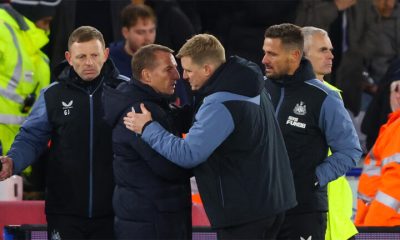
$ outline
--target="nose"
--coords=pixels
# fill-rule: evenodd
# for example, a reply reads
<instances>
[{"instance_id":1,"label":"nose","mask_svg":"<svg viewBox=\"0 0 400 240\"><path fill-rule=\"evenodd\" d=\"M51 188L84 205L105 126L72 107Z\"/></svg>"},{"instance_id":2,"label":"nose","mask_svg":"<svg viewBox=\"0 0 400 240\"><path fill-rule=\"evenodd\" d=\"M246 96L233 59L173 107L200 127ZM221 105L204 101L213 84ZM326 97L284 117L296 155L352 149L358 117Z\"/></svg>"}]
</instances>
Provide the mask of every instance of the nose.
<instances>
[{"instance_id":1,"label":"nose","mask_svg":"<svg viewBox=\"0 0 400 240\"><path fill-rule=\"evenodd\" d=\"M87 57L89 58L86 58L85 64L88 65L92 65L93 63L93 59L92 61L91 57Z\"/></svg>"},{"instance_id":2,"label":"nose","mask_svg":"<svg viewBox=\"0 0 400 240\"><path fill-rule=\"evenodd\" d=\"M330 58L328 59L334 59L334 56L332 52L333 51L329 51L328 57Z\"/></svg>"},{"instance_id":3,"label":"nose","mask_svg":"<svg viewBox=\"0 0 400 240\"><path fill-rule=\"evenodd\" d=\"M188 80L189 78L187 73L185 69L183 72L183 79Z\"/></svg>"},{"instance_id":4,"label":"nose","mask_svg":"<svg viewBox=\"0 0 400 240\"><path fill-rule=\"evenodd\" d=\"M178 68L174 68L173 72L172 73L172 79L174 80L178 80L180 77L180 75L177 69Z\"/></svg>"},{"instance_id":5,"label":"nose","mask_svg":"<svg viewBox=\"0 0 400 240\"><path fill-rule=\"evenodd\" d=\"M145 42L150 44L151 43L153 42L153 33L149 31L147 31L144 36L145 40Z\"/></svg>"},{"instance_id":6,"label":"nose","mask_svg":"<svg viewBox=\"0 0 400 240\"><path fill-rule=\"evenodd\" d=\"M267 56L265 53L262 59L262 63L265 65L266 65L268 61Z\"/></svg>"}]
</instances>

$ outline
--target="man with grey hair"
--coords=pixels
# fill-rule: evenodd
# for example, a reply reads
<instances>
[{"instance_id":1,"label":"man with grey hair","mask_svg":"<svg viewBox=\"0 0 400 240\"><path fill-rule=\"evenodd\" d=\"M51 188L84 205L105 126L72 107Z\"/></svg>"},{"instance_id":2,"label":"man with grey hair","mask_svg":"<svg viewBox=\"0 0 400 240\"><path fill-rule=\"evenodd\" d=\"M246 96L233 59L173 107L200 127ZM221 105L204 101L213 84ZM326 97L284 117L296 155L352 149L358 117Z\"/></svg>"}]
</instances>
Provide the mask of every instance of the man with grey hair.
<instances>
[{"instance_id":1,"label":"man with grey hair","mask_svg":"<svg viewBox=\"0 0 400 240\"><path fill-rule=\"evenodd\" d=\"M344 175L335 180L330 182L327 187L328 195L328 204L327 227L325 238L327 240L331 239L346 240L358 233L351 219L352 213L352 192L349 184ZM333 48L328 34L325 30L310 26L301 28L304 38L304 56L311 62L315 76L330 88L336 91L340 94L340 90L324 81L324 76L331 73L332 69L332 61L334 57L332 53ZM341 131L341 129L337 129L337 131Z\"/></svg>"}]
</instances>

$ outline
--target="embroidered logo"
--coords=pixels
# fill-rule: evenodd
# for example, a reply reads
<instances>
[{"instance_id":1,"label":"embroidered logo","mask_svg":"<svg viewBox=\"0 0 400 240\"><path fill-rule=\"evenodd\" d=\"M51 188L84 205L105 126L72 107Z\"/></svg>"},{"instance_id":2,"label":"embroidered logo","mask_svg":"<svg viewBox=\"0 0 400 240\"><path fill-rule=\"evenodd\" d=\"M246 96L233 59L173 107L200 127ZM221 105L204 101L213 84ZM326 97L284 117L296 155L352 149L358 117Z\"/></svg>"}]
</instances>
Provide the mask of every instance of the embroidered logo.
<instances>
[{"instance_id":1,"label":"embroidered logo","mask_svg":"<svg viewBox=\"0 0 400 240\"><path fill-rule=\"evenodd\" d=\"M65 116L70 115L70 110L74 107L72 106L73 104L73 100L72 100L67 103L63 101L62 102L62 108Z\"/></svg>"},{"instance_id":2,"label":"embroidered logo","mask_svg":"<svg viewBox=\"0 0 400 240\"><path fill-rule=\"evenodd\" d=\"M53 230L51 234L51 240L61 240L61 238L59 232L56 232L56 230Z\"/></svg>"},{"instance_id":3,"label":"embroidered logo","mask_svg":"<svg viewBox=\"0 0 400 240\"><path fill-rule=\"evenodd\" d=\"M305 115L307 113L306 108L306 106L303 101L299 101L301 102L297 104L296 105L293 111L293 112L298 115Z\"/></svg>"},{"instance_id":4,"label":"embroidered logo","mask_svg":"<svg viewBox=\"0 0 400 240\"><path fill-rule=\"evenodd\" d=\"M307 239L302 237L300 237L300 240L312 240L312 236L309 236Z\"/></svg>"},{"instance_id":5,"label":"embroidered logo","mask_svg":"<svg viewBox=\"0 0 400 240\"><path fill-rule=\"evenodd\" d=\"M306 124L304 123L299 122L299 119L297 117L289 116L288 117L288 118L286 122L287 125L290 125L296 127L305 129L306 128Z\"/></svg>"}]
</instances>

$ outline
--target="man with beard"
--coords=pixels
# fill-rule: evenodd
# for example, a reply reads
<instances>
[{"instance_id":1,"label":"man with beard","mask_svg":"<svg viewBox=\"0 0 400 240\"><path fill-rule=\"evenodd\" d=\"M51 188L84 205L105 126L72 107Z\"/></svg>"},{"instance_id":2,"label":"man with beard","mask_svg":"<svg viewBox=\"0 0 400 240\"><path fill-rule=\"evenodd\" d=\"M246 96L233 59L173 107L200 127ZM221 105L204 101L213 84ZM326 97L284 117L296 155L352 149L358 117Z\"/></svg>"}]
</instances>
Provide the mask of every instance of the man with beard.
<instances>
[{"instance_id":1,"label":"man with beard","mask_svg":"<svg viewBox=\"0 0 400 240\"><path fill-rule=\"evenodd\" d=\"M285 220L278 235L278 239L324 239L326 227L326 213L328 209L327 192L327 183L343 175L354 166L361 156L361 150L357 136L350 118L338 93L325 85L315 77L312 66L307 59L302 58L304 39L300 27L292 24L281 24L269 27L265 32L263 49L265 54L261 62L265 65L266 78L266 87L270 94L275 109L275 113L281 128L290 160L293 173L298 204L296 207L286 212ZM328 156L328 148L332 149L332 155Z\"/></svg>"}]
</instances>

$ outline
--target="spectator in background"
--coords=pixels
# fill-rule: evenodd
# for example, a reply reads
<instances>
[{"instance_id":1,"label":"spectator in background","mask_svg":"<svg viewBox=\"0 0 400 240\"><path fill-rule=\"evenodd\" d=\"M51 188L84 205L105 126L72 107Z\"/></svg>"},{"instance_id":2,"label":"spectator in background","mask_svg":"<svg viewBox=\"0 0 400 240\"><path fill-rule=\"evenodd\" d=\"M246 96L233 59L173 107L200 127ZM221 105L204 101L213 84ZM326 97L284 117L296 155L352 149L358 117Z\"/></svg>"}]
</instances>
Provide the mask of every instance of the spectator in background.
<instances>
[{"instance_id":1,"label":"spectator in background","mask_svg":"<svg viewBox=\"0 0 400 240\"><path fill-rule=\"evenodd\" d=\"M191 192L189 179L192 171L181 168L166 160L149 146L137 135L133 135L131 131L124 126L123 117L134 108L139 111L141 102L145 103L146 107L150 109L156 121L173 133L178 136L187 131L191 119L191 113L187 114L179 108L171 109L169 103L169 98L174 92L175 81L179 79L177 64L172 54L172 49L159 45L151 44L137 50L133 56L132 65L133 77L129 83L121 83L117 88L105 87L103 97L106 120L113 128L114 164L114 177L116 184L113 197L113 203L115 215L114 227L117 239L191 239ZM186 119L187 124L181 124L181 116Z\"/></svg>"},{"instance_id":2,"label":"spectator in background","mask_svg":"<svg viewBox=\"0 0 400 240\"><path fill-rule=\"evenodd\" d=\"M65 0L57 8L55 17L51 29L50 43L47 51L49 54L51 66L52 69L60 63L64 58L64 54L68 44L68 39L71 33L77 28L81 26L92 26L102 32L107 46L112 42L122 39L121 31L120 12L125 6L131 3L131 0Z\"/></svg>"},{"instance_id":3,"label":"spectator in background","mask_svg":"<svg viewBox=\"0 0 400 240\"><path fill-rule=\"evenodd\" d=\"M296 204L292 175L282 137L273 112L273 108L264 86L263 76L257 64L236 56L230 57L226 62L224 48L214 36L207 34L199 34L188 40L179 51L178 56L181 60L185 78L189 81L193 90L198 91L196 110L193 124L184 140L172 135L157 122L152 120L152 114L141 104L141 113L130 112L124 120L127 127L140 134L142 139L158 152L172 162L185 168L193 168L206 212L213 228L217 229L218 239L273 239L282 223L284 212Z\"/></svg>"},{"instance_id":4,"label":"spectator in background","mask_svg":"<svg viewBox=\"0 0 400 240\"><path fill-rule=\"evenodd\" d=\"M364 62L368 62L375 54L379 44L378 39L380 32L376 25L378 21L374 7L371 0L302 0L298 8L295 23L300 26L313 26L321 28L327 31L331 37L332 42L335 47L333 54L335 55L333 70L333 79L330 81L337 86L343 91L342 95L345 106L352 114L356 118L361 110L365 111L367 102L362 106L362 94L364 90L373 90L372 86L366 82L363 73L366 67ZM358 124L355 128L359 129Z\"/></svg>"},{"instance_id":5,"label":"spectator in background","mask_svg":"<svg viewBox=\"0 0 400 240\"><path fill-rule=\"evenodd\" d=\"M110 44L110 57L114 62L120 73L128 77L132 77L132 72L131 63L133 54L141 47L150 44L154 43L156 35L156 25L157 23L155 14L151 8L143 4L129 4L121 11L122 26L122 30L121 30L124 40L114 42Z\"/></svg>"},{"instance_id":6,"label":"spectator in background","mask_svg":"<svg viewBox=\"0 0 400 240\"><path fill-rule=\"evenodd\" d=\"M400 165L399 154L400 144L400 81L395 81L391 84L390 93L390 104L393 112L389 116L387 123L380 128L379 134L375 143L368 154L365 159L363 168L358 187L357 214L356 212L355 223L358 226L384 226L391 227L400 225L400 177Z\"/></svg>"},{"instance_id":7,"label":"spectator in background","mask_svg":"<svg viewBox=\"0 0 400 240\"><path fill-rule=\"evenodd\" d=\"M381 126L387 122L388 116L392 111L390 104L390 95L391 91L390 87L392 82L400 79L400 58L394 60L384 76L381 80L379 84L378 90L376 94L370 104L366 112L365 116L361 125L362 132L366 134L366 147L368 151L370 151L378 136Z\"/></svg>"},{"instance_id":8,"label":"spectator in background","mask_svg":"<svg viewBox=\"0 0 400 240\"><path fill-rule=\"evenodd\" d=\"M42 1L24 0L16 0L9 3L1 3L0 6L0 107L0 149L2 149L1 155L7 153L19 129L29 113L42 88L46 87L50 81L49 59L41 50L48 42L49 25L54 15L56 6L60 3L60 0L46 0ZM28 169L25 175L30 176L31 171Z\"/></svg>"},{"instance_id":9,"label":"spectator in background","mask_svg":"<svg viewBox=\"0 0 400 240\"><path fill-rule=\"evenodd\" d=\"M66 61L62 62L54 71L57 80L42 92L27 119L21 127L7 156L0 157L3 167L0 173L0 180L4 180L14 174L20 173L24 168L35 161L51 139L49 158L47 162L46 197L45 207L49 239L113 239L113 213L111 200L114 187L113 175L111 129L102 118L103 112L101 101L103 83L114 85L119 84L123 79L114 66L112 61L108 60L108 50L105 46L103 36L96 28L84 26L75 30L71 35L68 42L68 49L65 53Z\"/></svg>"},{"instance_id":10,"label":"spectator in background","mask_svg":"<svg viewBox=\"0 0 400 240\"><path fill-rule=\"evenodd\" d=\"M400 44L399 40L400 32L400 7L398 1L394 0L374 0L374 4L380 19L378 26L382 33L378 35L379 45L378 51L374 57L368 63L368 71L372 81L378 86L375 94L365 114L361 127L362 132L366 134L366 145L368 152L374 144L381 126L387 122L387 117L391 110L389 101L390 91L390 85L392 81L399 80L400 58Z\"/></svg>"},{"instance_id":11,"label":"spectator in background","mask_svg":"<svg viewBox=\"0 0 400 240\"><path fill-rule=\"evenodd\" d=\"M353 212L353 206L352 191L349 184L344 176L340 176L335 180L329 182L327 187L328 201L327 228L324 240L346 240L357 234L357 230L354 225L351 219ZM304 56L309 60L312 65L316 78L333 90L338 92L339 95L341 91L324 80L324 76L331 73L332 69L333 51L333 47L329 37L326 31L322 29L313 27L302 27L302 31L304 38ZM336 129L337 131L341 131L341 129ZM332 153L329 150L329 155Z\"/></svg>"},{"instance_id":12,"label":"spectator in background","mask_svg":"<svg viewBox=\"0 0 400 240\"><path fill-rule=\"evenodd\" d=\"M361 150L357 136L349 115L345 109L338 93L325 85L319 80L315 76L312 66L308 60L303 58L304 39L300 27L292 24L279 24L266 29L263 49L265 54L262 61L265 66L266 79L265 84L271 96L275 111L285 142L294 176L294 180L298 205L294 208L286 212L285 221L278 235L278 239L324 239L326 230L326 213L328 209L327 192L327 184L341 176L356 165L361 156ZM328 148L332 149L332 154L328 156Z\"/></svg>"}]
</instances>

